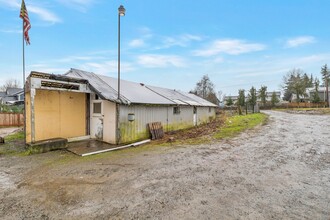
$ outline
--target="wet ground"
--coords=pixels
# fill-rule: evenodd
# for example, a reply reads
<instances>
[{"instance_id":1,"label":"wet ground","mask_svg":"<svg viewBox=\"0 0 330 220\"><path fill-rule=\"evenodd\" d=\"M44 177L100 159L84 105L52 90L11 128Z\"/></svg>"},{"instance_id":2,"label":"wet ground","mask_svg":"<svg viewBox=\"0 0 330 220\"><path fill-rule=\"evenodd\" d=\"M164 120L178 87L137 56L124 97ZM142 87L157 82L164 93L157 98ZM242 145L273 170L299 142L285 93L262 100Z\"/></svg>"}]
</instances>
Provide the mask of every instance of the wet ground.
<instances>
[{"instance_id":1,"label":"wet ground","mask_svg":"<svg viewBox=\"0 0 330 220\"><path fill-rule=\"evenodd\" d=\"M3 127L5 128L0 128L0 136L3 137L4 137L17 131L23 128L15 127L7 127L9 128Z\"/></svg>"},{"instance_id":2,"label":"wet ground","mask_svg":"<svg viewBox=\"0 0 330 220\"><path fill-rule=\"evenodd\" d=\"M0 219L176 219L320 219L329 220L330 214L330 115L303 115L269 111L270 119L268 124L242 134L236 138L192 146L183 145L161 146L154 147L150 146L135 148L88 157L79 157L67 152L61 151L29 156L0 156Z\"/></svg>"}]
</instances>

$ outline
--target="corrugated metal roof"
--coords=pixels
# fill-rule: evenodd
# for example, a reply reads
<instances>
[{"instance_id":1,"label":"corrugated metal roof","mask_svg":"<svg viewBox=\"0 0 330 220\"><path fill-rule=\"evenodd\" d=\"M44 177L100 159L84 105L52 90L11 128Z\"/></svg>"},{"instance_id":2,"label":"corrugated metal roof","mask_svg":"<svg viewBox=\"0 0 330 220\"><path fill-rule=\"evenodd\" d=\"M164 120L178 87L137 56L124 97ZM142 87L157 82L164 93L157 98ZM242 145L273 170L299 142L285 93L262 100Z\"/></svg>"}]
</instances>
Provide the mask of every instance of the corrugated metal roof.
<instances>
[{"instance_id":1,"label":"corrugated metal roof","mask_svg":"<svg viewBox=\"0 0 330 220\"><path fill-rule=\"evenodd\" d=\"M134 103L139 104L155 104L178 105L208 106L217 106L193 94L185 93L180 91L146 85L139 83L132 82L124 80L121 80L120 89L121 96L120 97L120 101L118 99L118 95L117 91L118 83L117 79L110 77L76 69L72 69L64 75L66 76L85 79L87 80L92 88L91 89L98 93L102 98L115 102L119 102L126 104Z\"/></svg>"},{"instance_id":2,"label":"corrugated metal roof","mask_svg":"<svg viewBox=\"0 0 330 220\"><path fill-rule=\"evenodd\" d=\"M184 93L184 95L185 95L192 99L194 101L192 102L196 102L198 103L202 106L216 107L218 106L214 104L194 94L190 93L187 93L181 92L179 93Z\"/></svg>"},{"instance_id":3,"label":"corrugated metal roof","mask_svg":"<svg viewBox=\"0 0 330 220\"><path fill-rule=\"evenodd\" d=\"M162 96L161 96L150 90L143 84L128 81L124 80L121 80L120 91L123 96L128 99L131 103L152 104L168 104L172 105L175 104L174 102ZM106 76L98 75L101 79L117 91L118 84L118 80L115 78L108 77Z\"/></svg>"},{"instance_id":4,"label":"corrugated metal roof","mask_svg":"<svg viewBox=\"0 0 330 220\"><path fill-rule=\"evenodd\" d=\"M7 88L6 93L8 94L6 95L11 95L15 94L19 92L22 92L23 90L23 88Z\"/></svg>"},{"instance_id":5,"label":"corrugated metal roof","mask_svg":"<svg viewBox=\"0 0 330 220\"><path fill-rule=\"evenodd\" d=\"M131 82L125 80L121 80L120 91L121 95L120 96L121 102L125 104L135 103L146 104L164 104L171 105L175 104L175 103L155 93L148 89L142 84ZM103 98L111 101L118 102L118 92L117 94L118 81L116 78L100 75L93 73L75 69L72 69L67 73L65 75L73 77L78 77L83 78L88 80L90 85L95 89L97 93L100 93Z\"/></svg>"},{"instance_id":6,"label":"corrugated metal roof","mask_svg":"<svg viewBox=\"0 0 330 220\"><path fill-rule=\"evenodd\" d=\"M95 74L91 72L84 71L76 69L71 69L70 71L65 74L67 76L84 79L88 80L89 83L93 88L102 98L107 99L113 101L117 101L118 98L117 91L116 91L102 80ZM121 99L121 100L125 102L124 99Z\"/></svg>"},{"instance_id":7,"label":"corrugated metal roof","mask_svg":"<svg viewBox=\"0 0 330 220\"><path fill-rule=\"evenodd\" d=\"M181 91L158 87L152 86L147 86L148 88L157 93L171 100L179 105L183 105L202 106L215 106L215 105L193 94L187 93Z\"/></svg>"}]
</instances>

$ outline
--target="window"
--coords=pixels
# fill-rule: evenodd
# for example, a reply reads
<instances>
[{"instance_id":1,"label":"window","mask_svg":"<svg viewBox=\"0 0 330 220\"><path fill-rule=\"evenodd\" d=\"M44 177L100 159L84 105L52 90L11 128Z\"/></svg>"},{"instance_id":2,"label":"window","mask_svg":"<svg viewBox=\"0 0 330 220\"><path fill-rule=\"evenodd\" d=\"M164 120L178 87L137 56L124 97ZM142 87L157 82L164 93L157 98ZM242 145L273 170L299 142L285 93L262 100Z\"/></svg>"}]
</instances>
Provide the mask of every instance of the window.
<instances>
[{"instance_id":1,"label":"window","mask_svg":"<svg viewBox=\"0 0 330 220\"><path fill-rule=\"evenodd\" d=\"M20 101L24 100L24 94L18 96L18 101Z\"/></svg>"},{"instance_id":2,"label":"window","mask_svg":"<svg viewBox=\"0 0 330 220\"><path fill-rule=\"evenodd\" d=\"M93 114L101 114L102 113L101 110L102 105L101 104L103 103L100 102L96 102L98 103L93 103Z\"/></svg>"},{"instance_id":3,"label":"window","mask_svg":"<svg viewBox=\"0 0 330 220\"><path fill-rule=\"evenodd\" d=\"M99 97L96 93L95 96L95 100L99 100Z\"/></svg>"},{"instance_id":4,"label":"window","mask_svg":"<svg viewBox=\"0 0 330 220\"><path fill-rule=\"evenodd\" d=\"M181 107L177 106L173 108L173 114L180 114L180 108Z\"/></svg>"},{"instance_id":5,"label":"window","mask_svg":"<svg viewBox=\"0 0 330 220\"><path fill-rule=\"evenodd\" d=\"M209 114L211 111L211 107L209 107Z\"/></svg>"}]
</instances>

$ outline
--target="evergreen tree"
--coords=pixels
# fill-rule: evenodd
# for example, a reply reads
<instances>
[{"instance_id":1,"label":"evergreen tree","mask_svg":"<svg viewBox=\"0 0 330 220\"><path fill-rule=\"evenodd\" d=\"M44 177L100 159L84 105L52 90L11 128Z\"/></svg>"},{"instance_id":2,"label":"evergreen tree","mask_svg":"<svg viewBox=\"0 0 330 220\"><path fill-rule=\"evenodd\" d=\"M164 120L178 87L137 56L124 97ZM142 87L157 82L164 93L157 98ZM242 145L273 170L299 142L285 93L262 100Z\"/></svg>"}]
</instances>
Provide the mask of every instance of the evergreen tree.
<instances>
[{"instance_id":1,"label":"evergreen tree","mask_svg":"<svg viewBox=\"0 0 330 220\"><path fill-rule=\"evenodd\" d=\"M259 92L259 97L263 106L266 106L267 90L267 86L261 86L261 87L258 92Z\"/></svg>"},{"instance_id":2,"label":"evergreen tree","mask_svg":"<svg viewBox=\"0 0 330 220\"><path fill-rule=\"evenodd\" d=\"M284 96L284 100L290 101L292 94L296 95L297 102L300 102L300 98L306 95L306 89L310 84L310 80L307 74L304 74L302 70L300 69L291 69L283 78L284 85L283 87L285 91Z\"/></svg>"},{"instance_id":3,"label":"evergreen tree","mask_svg":"<svg viewBox=\"0 0 330 220\"><path fill-rule=\"evenodd\" d=\"M314 83L315 87L315 91L312 96L311 99L312 102L314 103L318 103L322 100L320 100L319 91L319 84L320 82L316 77Z\"/></svg>"},{"instance_id":4,"label":"evergreen tree","mask_svg":"<svg viewBox=\"0 0 330 220\"><path fill-rule=\"evenodd\" d=\"M232 106L233 105L233 101L231 97L230 96L227 100L226 98L226 105L228 106Z\"/></svg>"},{"instance_id":5,"label":"evergreen tree","mask_svg":"<svg viewBox=\"0 0 330 220\"><path fill-rule=\"evenodd\" d=\"M244 89L240 89L239 91L238 98L238 105L241 106L245 106L245 90Z\"/></svg>"},{"instance_id":6,"label":"evergreen tree","mask_svg":"<svg viewBox=\"0 0 330 220\"><path fill-rule=\"evenodd\" d=\"M271 102L273 108L277 103L279 103L280 100L278 98L275 91L272 93Z\"/></svg>"},{"instance_id":7,"label":"evergreen tree","mask_svg":"<svg viewBox=\"0 0 330 220\"><path fill-rule=\"evenodd\" d=\"M329 89L330 76L330 72L328 68L327 69L327 64L325 64L325 65L321 67L321 71L322 79L324 83L324 85L326 88L326 101L328 107L329 99L329 91L328 87Z\"/></svg>"},{"instance_id":8,"label":"evergreen tree","mask_svg":"<svg viewBox=\"0 0 330 220\"><path fill-rule=\"evenodd\" d=\"M248 99L248 103L249 103L251 107L252 105L253 112L254 114L254 106L256 105L257 101L256 89L252 86L252 87L249 91Z\"/></svg>"}]
</instances>

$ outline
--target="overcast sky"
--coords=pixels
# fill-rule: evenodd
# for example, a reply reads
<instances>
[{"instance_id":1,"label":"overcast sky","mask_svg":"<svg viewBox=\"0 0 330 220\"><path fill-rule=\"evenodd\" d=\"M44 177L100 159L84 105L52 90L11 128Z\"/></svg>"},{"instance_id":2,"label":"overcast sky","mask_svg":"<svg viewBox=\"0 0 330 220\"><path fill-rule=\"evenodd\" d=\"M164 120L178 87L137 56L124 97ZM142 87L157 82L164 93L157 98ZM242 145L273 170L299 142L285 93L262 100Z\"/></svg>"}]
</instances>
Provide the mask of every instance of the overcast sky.
<instances>
[{"instance_id":1,"label":"overcast sky","mask_svg":"<svg viewBox=\"0 0 330 220\"><path fill-rule=\"evenodd\" d=\"M26 74L33 70L48 73L63 74L71 68L76 68L117 78L118 7L122 4L126 9L126 16L121 18L121 79L186 91L192 90L203 75L207 74L216 86L216 91L220 90L227 95L236 95L239 89L248 89L254 86L258 88L262 85L267 85L268 91L279 90L283 75L293 68L300 68L309 74L320 77L320 67L326 63L330 64L330 1L325 0L150 0L25 0L32 27L29 32L31 44L26 47ZM21 0L0 0L0 84L9 79L17 79L22 83L22 21L19 17Z\"/></svg>"}]
</instances>

